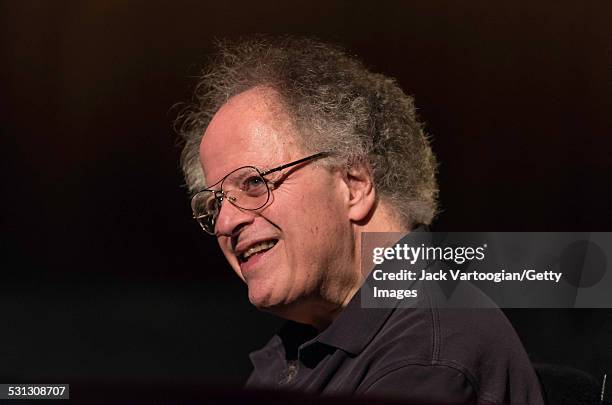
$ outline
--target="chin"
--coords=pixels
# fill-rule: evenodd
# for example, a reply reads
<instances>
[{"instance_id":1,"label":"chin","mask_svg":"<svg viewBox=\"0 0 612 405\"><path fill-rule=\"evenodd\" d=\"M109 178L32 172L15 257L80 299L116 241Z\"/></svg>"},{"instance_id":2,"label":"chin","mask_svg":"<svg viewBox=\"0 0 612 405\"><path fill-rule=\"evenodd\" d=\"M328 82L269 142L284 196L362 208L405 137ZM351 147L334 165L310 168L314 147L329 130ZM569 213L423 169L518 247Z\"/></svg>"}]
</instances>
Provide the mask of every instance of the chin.
<instances>
[{"instance_id":1,"label":"chin","mask_svg":"<svg viewBox=\"0 0 612 405\"><path fill-rule=\"evenodd\" d=\"M262 294L261 296L250 292L249 297L250 302L259 310L287 320L291 320L300 323L309 324L311 319L311 311L305 309L311 308L303 300L293 300L286 296L276 296Z\"/></svg>"},{"instance_id":2,"label":"chin","mask_svg":"<svg viewBox=\"0 0 612 405\"><path fill-rule=\"evenodd\" d=\"M285 294L279 294L267 289L253 289L249 287L249 300L253 306L255 306L258 310L270 313L277 316L287 319L292 319L291 313L295 312L296 302Z\"/></svg>"},{"instance_id":3,"label":"chin","mask_svg":"<svg viewBox=\"0 0 612 405\"><path fill-rule=\"evenodd\" d=\"M290 283L286 276L288 272L284 271L284 267L278 266L271 266L264 268L259 268L245 275L245 279L248 289L248 293L249 301L258 309L267 311L271 308L287 305L293 300L287 295L290 290Z\"/></svg>"},{"instance_id":4,"label":"chin","mask_svg":"<svg viewBox=\"0 0 612 405\"><path fill-rule=\"evenodd\" d=\"M264 288L258 288L249 286L249 301L258 309L267 311L271 308L279 306L281 304L282 300L274 296L271 291Z\"/></svg>"}]
</instances>

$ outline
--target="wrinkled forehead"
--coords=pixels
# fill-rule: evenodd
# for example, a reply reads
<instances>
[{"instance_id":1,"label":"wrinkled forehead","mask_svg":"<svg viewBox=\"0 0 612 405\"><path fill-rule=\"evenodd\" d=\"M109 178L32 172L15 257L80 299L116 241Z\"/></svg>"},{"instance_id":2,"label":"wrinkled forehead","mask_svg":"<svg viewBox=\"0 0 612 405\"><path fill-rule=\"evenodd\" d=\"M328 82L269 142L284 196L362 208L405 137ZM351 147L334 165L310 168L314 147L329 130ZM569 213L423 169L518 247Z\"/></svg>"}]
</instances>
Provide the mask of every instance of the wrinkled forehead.
<instances>
[{"instance_id":1,"label":"wrinkled forehead","mask_svg":"<svg viewBox=\"0 0 612 405\"><path fill-rule=\"evenodd\" d=\"M200 160L207 184L214 184L230 172L241 166L254 166L261 169L273 167L288 161L302 153L297 143L296 132L288 115L282 108L273 94L269 90L254 88L232 98L217 111L204 133L200 146Z\"/></svg>"}]
</instances>

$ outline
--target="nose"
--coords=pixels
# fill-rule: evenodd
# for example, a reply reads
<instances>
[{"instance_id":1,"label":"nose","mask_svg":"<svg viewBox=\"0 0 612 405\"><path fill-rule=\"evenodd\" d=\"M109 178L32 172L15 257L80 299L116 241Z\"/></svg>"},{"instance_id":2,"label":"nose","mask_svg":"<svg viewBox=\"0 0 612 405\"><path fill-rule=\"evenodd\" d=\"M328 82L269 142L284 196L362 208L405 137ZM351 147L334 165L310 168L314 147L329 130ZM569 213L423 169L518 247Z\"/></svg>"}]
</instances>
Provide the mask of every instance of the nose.
<instances>
[{"instance_id":1,"label":"nose","mask_svg":"<svg viewBox=\"0 0 612 405\"><path fill-rule=\"evenodd\" d=\"M240 228L251 223L254 219L255 215L252 211L242 209L232 204L228 198L225 198L222 203L220 209L215 225L215 229L217 236L231 236Z\"/></svg>"}]
</instances>

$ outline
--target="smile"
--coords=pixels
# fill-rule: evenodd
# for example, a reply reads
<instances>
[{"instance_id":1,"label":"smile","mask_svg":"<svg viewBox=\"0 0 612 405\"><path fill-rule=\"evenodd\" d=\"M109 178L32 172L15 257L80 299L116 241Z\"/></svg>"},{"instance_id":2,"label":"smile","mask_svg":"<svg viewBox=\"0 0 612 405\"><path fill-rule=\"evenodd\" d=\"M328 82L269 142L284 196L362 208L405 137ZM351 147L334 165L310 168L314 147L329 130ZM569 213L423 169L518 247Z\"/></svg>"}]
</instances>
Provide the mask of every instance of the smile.
<instances>
[{"instance_id":1,"label":"smile","mask_svg":"<svg viewBox=\"0 0 612 405\"><path fill-rule=\"evenodd\" d=\"M266 240L268 241L263 241L253 245L237 256L240 263L243 263L249 260L253 255L260 254L264 252L269 250L275 246L278 240Z\"/></svg>"}]
</instances>

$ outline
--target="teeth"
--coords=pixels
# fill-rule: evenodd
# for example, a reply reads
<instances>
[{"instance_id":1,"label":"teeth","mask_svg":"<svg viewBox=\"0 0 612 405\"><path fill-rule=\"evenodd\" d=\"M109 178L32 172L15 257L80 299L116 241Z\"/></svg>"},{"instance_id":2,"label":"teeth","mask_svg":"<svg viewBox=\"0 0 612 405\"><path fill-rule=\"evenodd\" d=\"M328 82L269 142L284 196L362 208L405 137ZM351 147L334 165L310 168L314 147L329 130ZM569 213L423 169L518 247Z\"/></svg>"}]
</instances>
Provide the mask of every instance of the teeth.
<instances>
[{"instance_id":1,"label":"teeth","mask_svg":"<svg viewBox=\"0 0 612 405\"><path fill-rule=\"evenodd\" d=\"M241 257L244 261L248 260L249 257L259 252L272 248L276 243L276 241L266 241L257 244L251 247L245 252L241 255Z\"/></svg>"}]
</instances>

